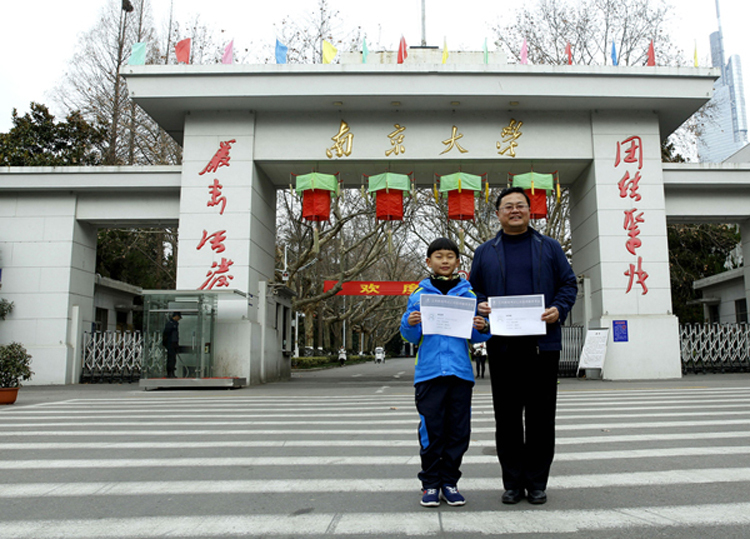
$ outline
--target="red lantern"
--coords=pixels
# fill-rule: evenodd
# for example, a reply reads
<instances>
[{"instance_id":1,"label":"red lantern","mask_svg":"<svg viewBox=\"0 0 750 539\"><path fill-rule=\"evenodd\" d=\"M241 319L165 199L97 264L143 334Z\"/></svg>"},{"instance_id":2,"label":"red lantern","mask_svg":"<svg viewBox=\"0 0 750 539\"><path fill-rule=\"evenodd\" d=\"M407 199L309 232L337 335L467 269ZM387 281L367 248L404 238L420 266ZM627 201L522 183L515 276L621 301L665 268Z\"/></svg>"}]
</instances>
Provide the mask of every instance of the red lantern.
<instances>
[{"instance_id":1,"label":"red lantern","mask_svg":"<svg viewBox=\"0 0 750 539\"><path fill-rule=\"evenodd\" d=\"M313 189L304 191L303 196L302 217L307 220L316 222L329 220L330 216L331 195L331 191L327 190Z\"/></svg>"},{"instance_id":2,"label":"red lantern","mask_svg":"<svg viewBox=\"0 0 750 539\"><path fill-rule=\"evenodd\" d=\"M531 189L525 189L526 194L530 200L530 219L537 219L546 218L547 214L547 192L543 189L535 189L533 195Z\"/></svg>"},{"instance_id":3,"label":"red lantern","mask_svg":"<svg viewBox=\"0 0 750 539\"><path fill-rule=\"evenodd\" d=\"M376 218L379 220L391 221L392 220L403 220L403 201L404 195L402 191L397 189L392 190L381 190L376 192Z\"/></svg>"},{"instance_id":4,"label":"red lantern","mask_svg":"<svg viewBox=\"0 0 750 539\"><path fill-rule=\"evenodd\" d=\"M470 220L474 219L474 208L475 210L474 198L475 192L464 188L463 190L453 190L448 192L448 218L454 220Z\"/></svg>"}]
</instances>

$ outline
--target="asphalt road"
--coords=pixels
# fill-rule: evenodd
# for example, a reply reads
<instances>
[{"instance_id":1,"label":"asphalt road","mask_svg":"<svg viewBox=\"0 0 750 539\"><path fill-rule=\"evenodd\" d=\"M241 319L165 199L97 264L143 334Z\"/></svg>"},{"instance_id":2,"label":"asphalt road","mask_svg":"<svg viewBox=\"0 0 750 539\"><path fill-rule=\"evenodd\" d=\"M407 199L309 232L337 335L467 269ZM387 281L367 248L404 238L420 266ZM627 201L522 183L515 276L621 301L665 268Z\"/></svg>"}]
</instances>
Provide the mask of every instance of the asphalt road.
<instances>
[{"instance_id":1,"label":"asphalt road","mask_svg":"<svg viewBox=\"0 0 750 539\"><path fill-rule=\"evenodd\" d=\"M394 359L381 366L372 363L294 374L291 381L235 390L141 391L134 385L23 387L17 404L0 408L0 539L208 537L380 537L627 538L750 538L750 375L691 375L680 380L655 382L610 382L561 379L558 404L558 445L546 506L501 505L500 469L496 459L489 379L478 380L473 403L472 443L462 466L464 474L459 486L468 501L464 507L423 508L419 504L417 421L412 389L413 359Z\"/></svg>"}]
</instances>

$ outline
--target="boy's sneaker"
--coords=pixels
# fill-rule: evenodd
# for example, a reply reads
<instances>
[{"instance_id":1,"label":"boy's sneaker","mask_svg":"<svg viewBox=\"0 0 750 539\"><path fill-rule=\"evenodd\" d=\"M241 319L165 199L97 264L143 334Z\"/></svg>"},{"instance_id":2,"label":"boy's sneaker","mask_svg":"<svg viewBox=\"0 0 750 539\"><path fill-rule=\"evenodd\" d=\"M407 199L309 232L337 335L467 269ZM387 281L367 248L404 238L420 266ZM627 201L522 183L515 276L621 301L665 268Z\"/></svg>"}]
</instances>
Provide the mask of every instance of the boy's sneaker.
<instances>
[{"instance_id":1,"label":"boy's sneaker","mask_svg":"<svg viewBox=\"0 0 750 539\"><path fill-rule=\"evenodd\" d=\"M444 485L441 490L441 494L443 499L451 506L457 506L464 505L466 502L465 498L460 494L458 490L456 485Z\"/></svg>"},{"instance_id":2,"label":"boy's sneaker","mask_svg":"<svg viewBox=\"0 0 750 539\"><path fill-rule=\"evenodd\" d=\"M439 489L423 489L423 496L420 502L422 506L429 507L439 506L440 504Z\"/></svg>"}]
</instances>

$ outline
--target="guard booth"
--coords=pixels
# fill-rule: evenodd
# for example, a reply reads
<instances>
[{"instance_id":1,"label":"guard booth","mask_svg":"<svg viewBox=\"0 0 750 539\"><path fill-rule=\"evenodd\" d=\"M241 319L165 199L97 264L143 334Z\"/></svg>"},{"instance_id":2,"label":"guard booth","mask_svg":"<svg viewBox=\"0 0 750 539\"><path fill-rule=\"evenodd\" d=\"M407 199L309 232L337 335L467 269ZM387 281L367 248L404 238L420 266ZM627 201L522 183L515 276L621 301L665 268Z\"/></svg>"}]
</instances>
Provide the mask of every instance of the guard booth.
<instances>
[{"instance_id":1,"label":"guard booth","mask_svg":"<svg viewBox=\"0 0 750 539\"><path fill-rule=\"evenodd\" d=\"M144 389L195 387L240 387L247 384L245 378L217 376L215 361L216 322L220 306L225 310L231 309L233 304L246 305L245 294L235 290L221 291L159 291L144 291L144 340L140 386ZM163 330L175 312L180 312L179 331L179 346L176 359L175 378L166 378L167 351L162 341Z\"/></svg>"}]
</instances>

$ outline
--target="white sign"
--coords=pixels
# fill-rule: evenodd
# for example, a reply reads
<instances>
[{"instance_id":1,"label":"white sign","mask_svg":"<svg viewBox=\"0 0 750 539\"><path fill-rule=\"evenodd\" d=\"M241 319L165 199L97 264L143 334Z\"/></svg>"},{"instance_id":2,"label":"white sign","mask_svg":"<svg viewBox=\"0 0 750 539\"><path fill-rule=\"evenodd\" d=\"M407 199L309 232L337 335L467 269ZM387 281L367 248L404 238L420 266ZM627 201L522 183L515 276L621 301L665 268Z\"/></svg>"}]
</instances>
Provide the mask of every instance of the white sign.
<instances>
[{"instance_id":1,"label":"white sign","mask_svg":"<svg viewBox=\"0 0 750 539\"><path fill-rule=\"evenodd\" d=\"M591 329L587 331L583 349L581 353L578 369L593 368L602 369L606 353L609 329L604 327L603 329Z\"/></svg>"},{"instance_id":2,"label":"white sign","mask_svg":"<svg viewBox=\"0 0 750 539\"><path fill-rule=\"evenodd\" d=\"M512 296L490 297L488 299L491 310L489 316L491 333L494 335L507 336L546 335L546 323L541 320L544 310L544 295L539 295Z\"/></svg>"},{"instance_id":3,"label":"white sign","mask_svg":"<svg viewBox=\"0 0 750 539\"><path fill-rule=\"evenodd\" d=\"M420 297L420 308L422 324L422 330L424 335L434 334L443 335L467 339L471 339L473 320L476 310L476 299L454 296L423 294Z\"/></svg>"}]
</instances>

